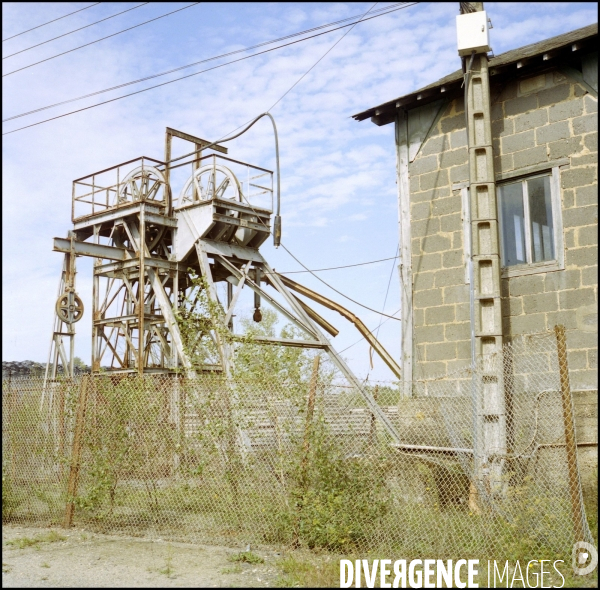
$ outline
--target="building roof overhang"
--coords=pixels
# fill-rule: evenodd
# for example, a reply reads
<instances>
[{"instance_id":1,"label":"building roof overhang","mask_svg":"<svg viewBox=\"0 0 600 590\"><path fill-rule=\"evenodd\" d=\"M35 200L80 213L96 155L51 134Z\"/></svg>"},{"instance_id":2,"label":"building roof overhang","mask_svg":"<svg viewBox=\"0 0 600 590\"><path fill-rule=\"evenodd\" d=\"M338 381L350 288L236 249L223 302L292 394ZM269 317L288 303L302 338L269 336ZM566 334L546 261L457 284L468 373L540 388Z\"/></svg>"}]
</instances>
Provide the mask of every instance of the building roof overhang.
<instances>
[{"instance_id":1,"label":"building roof overhang","mask_svg":"<svg viewBox=\"0 0 600 590\"><path fill-rule=\"evenodd\" d=\"M509 51L489 58L489 68L490 76L499 78L529 76L536 72L546 70L560 64L567 64L577 57L597 48L598 23L596 23L573 31L532 44ZM380 126L393 122L398 109L409 110L445 97L452 97L462 93L463 71L460 69L416 91L353 115L354 120L361 121L370 118L373 123Z\"/></svg>"}]
</instances>

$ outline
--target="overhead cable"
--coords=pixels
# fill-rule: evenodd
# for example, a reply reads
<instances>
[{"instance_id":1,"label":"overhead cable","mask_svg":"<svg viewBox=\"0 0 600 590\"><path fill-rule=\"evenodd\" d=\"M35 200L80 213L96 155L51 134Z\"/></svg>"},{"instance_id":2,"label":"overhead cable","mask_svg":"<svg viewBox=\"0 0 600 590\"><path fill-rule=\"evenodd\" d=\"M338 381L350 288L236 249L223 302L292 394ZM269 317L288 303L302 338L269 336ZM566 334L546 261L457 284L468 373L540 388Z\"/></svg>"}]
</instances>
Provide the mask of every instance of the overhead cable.
<instances>
[{"instance_id":1,"label":"overhead cable","mask_svg":"<svg viewBox=\"0 0 600 590\"><path fill-rule=\"evenodd\" d=\"M282 242L281 245L292 258L297 262L307 271L311 274L318 280L331 289L346 299L365 309L382 316L399 321L399 319L387 314L380 312L361 303L351 298L329 284L318 276L312 271L305 266L301 261L288 250Z\"/></svg>"},{"instance_id":2,"label":"overhead cable","mask_svg":"<svg viewBox=\"0 0 600 590\"><path fill-rule=\"evenodd\" d=\"M137 79L90 93L55 103L9 117L2 120L4 122L39 112L45 110L94 96L114 90L163 76L207 62L231 56L302 35L336 25L357 18L357 16L353 16L275 39L259 43L259 44L211 57L162 72ZM401 2L373 11L372 14L380 14L383 10L387 14L395 11L399 7L404 8L406 4L415 4L411 3Z\"/></svg>"},{"instance_id":3,"label":"overhead cable","mask_svg":"<svg viewBox=\"0 0 600 590\"><path fill-rule=\"evenodd\" d=\"M309 269L280 242L279 243L290 256L308 272L332 290L357 305L382 316L399 321L399 319L380 312L362 304L344 294L330 285L315 274L313 270ZM265 114L269 114L269 111L281 101L323 58L347 35L348 31L327 50L289 89L283 94ZM245 127L249 123L251 127L258 119L258 117L248 122L224 136L228 139L221 139L214 143L221 143L237 137L250 127ZM366 16L377 4L376 2L358 21L352 24L352 28L359 22L364 21ZM231 135L243 127L246 129L236 135ZM182 159L196 152L190 152L192 153L181 156L176 159ZM272 234L271 228L265 225L270 234ZM209 146L203 146L204 149ZM376 18L374 16L369 18ZM253 207L248 203L251 208Z\"/></svg>"},{"instance_id":4,"label":"overhead cable","mask_svg":"<svg viewBox=\"0 0 600 590\"><path fill-rule=\"evenodd\" d=\"M394 260L400 257L398 255L393 257L381 259L365 262L347 265L317 269L294 271L279 271L278 274L294 274L310 272L318 272L356 267L361 266L373 264L386 261Z\"/></svg>"},{"instance_id":5,"label":"overhead cable","mask_svg":"<svg viewBox=\"0 0 600 590\"><path fill-rule=\"evenodd\" d=\"M132 96L185 79L216 69L276 50L320 36L321 36L357 23L350 23L333 29L271 48L221 64L190 74L133 92L91 105L62 114L3 133L3 135L9 134L77 113ZM363 22L416 4L416 2L401 7L391 11L366 18L357 22Z\"/></svg>"},{"instance_id":6,"label":"overhead cable","mask_svg":"<svg viewBox=\"0 0 600 590\"><path fill-rule=\"evenodd\" d=\"M44 59L11 71L1 76L5 77L48 61L83 48L115 36L160 19L194 6L200 4L200 2L196 2L189 5L154 18L125 29L104 37L69 50Z\"/></svg>"},{"instance_id":7,"label":"overhead cable","mask_svg":"<svg viewBox=\"0 0 600 590\"><path fill-rule=\"evenodd\" d=\"M328 49L326 53L317 60L301 78L297 81L273 104L262 116L270 112L274 106L280 102L298 83L304 76L318 64L339 42L338 40ZM240 135L231 136L244 127L257 121L257 118L253 118L240 125L226 134L220 139L210 145L220 144L221 142L228 141ZM206 146L202 146L201 150L196 150L185 154L176 158L172 158L169 162L170 163L198 154L202 150L207 149ZM366 15L372 11L377 4L377 1L372 7L363 14L357 22L363 20ZM269 232L272 233L269 227L263 223ZM343 35L340 40L344 38L347 35ZM248 202L246 203L252 208L251 204Z\"/></svg>"},{"instance_id":8,"label":"overhead cable","mask_svg":"<svg viewBox=\"0 0 600 590\"><path fill-rule=\"evenodd\" d=\"M375 2L360 18L359 20L351 24L350 28L308 69L275 103L270 107L269 111L273 109L288 93L292 91L294 87L298 84L331 52L354 28L359 23L369 19L364 18L377 6L378 2ZM407 6L402 6L399 8L403 8Z\"/></svg>"},{"instance_id":9,"label":"overhead cable","mask_svg":"<svg viewBox=\"0 0 600 590\"><path fill-rule=\"evenodd\" d=\"M130 11L134 10L150 3L151 2L146 2L120 12L105 18L76 29L34 45L3 57L2 59L6 59L13 56L30 50L50 42L69 35L110 19Z\"/></svg>"},{"instance_id":10,"label":"overhead cable","mask_svg":"<svg viewBox=\"0 0 600 590\"><path fill-rule=\"evenodd\" d=\"M102 2L98 2L83 8L67 14L42 24L6 38L1 40L4 42L31 31L42 27L62 19L74 14L88 9L101 3Z\"/></svg>"},{"instance_id":11,"label":"overhead cable","mask_svg":"<svg viewBox=\"0 0 600 590\"><path fill-rule=\"evenodd\" d=\"M385 309L393 275L396 267L393 263L390 270L390 274L387 287L383 305L381 309ZM370 360L371 368L373 368L373 348L371 347L369 351L369 356ZM382 324L382 318L380 318L379 324L375 332L375 338L378 338L380 328ZM399 256L400 245L398 245L395 258L398 258ZM367 378L368 380L368 373Z\"/></svg>"}]
</instances>

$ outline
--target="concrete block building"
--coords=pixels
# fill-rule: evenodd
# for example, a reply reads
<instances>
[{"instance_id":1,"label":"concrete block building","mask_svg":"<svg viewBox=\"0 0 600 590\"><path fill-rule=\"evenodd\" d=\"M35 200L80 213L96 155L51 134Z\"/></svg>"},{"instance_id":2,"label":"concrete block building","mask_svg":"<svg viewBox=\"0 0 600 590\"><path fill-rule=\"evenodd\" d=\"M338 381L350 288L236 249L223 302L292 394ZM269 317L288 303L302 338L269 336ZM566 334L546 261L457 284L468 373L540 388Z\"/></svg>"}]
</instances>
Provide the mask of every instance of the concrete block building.
<instances>
[{"instance_id":1,"label":"concrete block building","mask_svg":"<svg viewBox=\"0 0 600 590\"><path fill-rule=\"evenodd\" d=\"M443 375L471 364L471 320L469 259L484 249L486 241L499 240L501 321L503 340L522 334L542 332L562 323L567 329L568 362L573 391L597 392L597 306L598 302L597 247L598 61L596 24L489 58L489 78L493 159L496 188L497 221L482 225L481 233L471 234L473 207L469 189L469 149L464 105L463 70L457 71L421 89L353 115L358 122L369 119L377 125L395 124L402 285L402 367L407 380Z\"/></svg>"}]
</instances>

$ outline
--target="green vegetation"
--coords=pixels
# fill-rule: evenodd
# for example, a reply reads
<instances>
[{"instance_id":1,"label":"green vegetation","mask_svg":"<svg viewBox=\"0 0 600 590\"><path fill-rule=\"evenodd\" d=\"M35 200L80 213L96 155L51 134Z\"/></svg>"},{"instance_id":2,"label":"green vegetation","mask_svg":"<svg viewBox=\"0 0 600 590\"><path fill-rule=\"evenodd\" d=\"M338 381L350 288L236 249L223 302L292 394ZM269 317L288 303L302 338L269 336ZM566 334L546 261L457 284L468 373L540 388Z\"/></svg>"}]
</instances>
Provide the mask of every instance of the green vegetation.
<instances>
[{"instance_id":1,"label":"green vegetation","mask_svg":"<svg viewBox=\"0 0 600 590\"><path fill-rule=\"evenodd\" d=\"M173 549L170 543L167 547L167 554L165 558L165 566L157 570L159 573L168 577L171 577L175 571L173 565Z\"/></svg>"},{"instance_id":2,"label":"green vegetation","mask_svg":"<svg viewBox=\"0 0 600 590\"><path fill-rule=\"evenodd\" d=\"M43 543L50 543L55 542L64 541L68 538L52 530L47 533L42 534L32 538L28 537L23 537L6 542L6 546L12 546L21 549L32 547L37 547Z\"/></svg>"},{"instance_id":3,"label":"green vegetation","mask_svg":"<svg viewBox=\"0 0 600 590\"><path fill-rule=\"evenodd\" d=\"M476 514L469 510L469 466L454 457L417 456L392 449L363 402L353 390L335 387L332 367L324 361L319 367L317 389L312 388L315 352L304 349L256 344L256 338L295 337L296 328L278 325L275 313L264 310L262 323L241 319L244 337L233 343L222 324L224 315L205 298L205 285L197 278L199 289L197 310L178 313L182 337L198 376L190 380L187 376L101 377L90 381L81 450L75 522L96 530L130 532L142 536L147 529L174 540L209 538L213 541L283 545L288 551L280 564L283 570L281 585L321 586L339 584L339 558L458 559L571 559L570 499L561 486L549 487L534 469L507 474L505 495ZM5 396L4 405L10 414L5 434L2 499L4 520L33 522L61 518L64 513L76 401L82 384L77 381L54 391L54 400L64 399L64 432L51 414L40 412L39 395ZM233 375L201 372L202 366L218 359L215 334L234 349ZM232 556L233 565L222 573L238 573L244 564L262 563L262 559L249 551ZM597 543L597 498L594 489L585 495L587 515ZM399 403L399 390L391 386L371 390L383 406ZM173 572L172 556L168 555L160 572L169 577ZM38 538L18 541L25 547L47 542ZM586 584L575 577L569 584Z\"/></svg>"},{"instance_id":4,"label":"green vegetation","mask_svg":"<svg viewBox=\"0 0 600 590\"><path fill-rule=\"evenodd\" d=\"M237 574L242 573L243 569L241 565L240 564L236 564L235 566L227 568L223 568L220 573L223 574Z\"/></svg>"},{"instance_id":5,"label":"green vegetation","mask_svg":"<svg viewBox=\"0 0 600 590\"><path fill-rule=\"evenodd\" d=\"M340 581L339 559L354 559L350 556L315 552L311 553L301 552L287 553L277 564L283 572L276 582L277 586L282 588L301 587L311 588L328 587L339 587Z\"/></svg>"},{"instance_id":6,"label":"green vegetation","mask_svg":"<svg viewBox=\"0 0 600 590\"><path fill-rule=\"evenodd\" d=\"M228 556L228 561L237 563L260 564L264 564L264 559L261 557L250 551L246 551L235 554Z\"/></svg>"}]
</instances>

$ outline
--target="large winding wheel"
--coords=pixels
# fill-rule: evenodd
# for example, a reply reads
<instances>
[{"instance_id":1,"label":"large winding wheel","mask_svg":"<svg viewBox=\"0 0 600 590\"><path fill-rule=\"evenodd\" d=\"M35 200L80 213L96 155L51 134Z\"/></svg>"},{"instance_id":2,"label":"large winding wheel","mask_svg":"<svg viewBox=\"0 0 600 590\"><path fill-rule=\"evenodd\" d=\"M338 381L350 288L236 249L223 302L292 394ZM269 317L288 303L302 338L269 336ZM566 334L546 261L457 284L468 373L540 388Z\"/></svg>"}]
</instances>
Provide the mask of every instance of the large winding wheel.
<instances>
[{"instance_id":1,"label":"large winding wheel","mask_svg":"<svg viewBox=\"0 0 600 590\"><path fill-rule=\"evenodd\" d=\"M242 202L242 192L240 184L237 178L230 169L222 165L215 165L209 164L194 171L194 174L188 179L181 192L176 207L178 208L204 201L216 198L221 199L229 199Z\"/></svg>"},{"instance_id":2,"label":"large winding wheel","mask_svg":"<svg viewBox=\"0 0 600 590\"><path fill-rule=\"evenodd\" d=\"M149 202L161 206L162 215L171 216L171 192L163 173L155 167L149 166L140 166L129 173L119 185L115 205L120 205L132 202ZM146 229L146 245L151 252L160 241L166 228L161 225L147 224Z\"/></svg>"}]
</instances>

